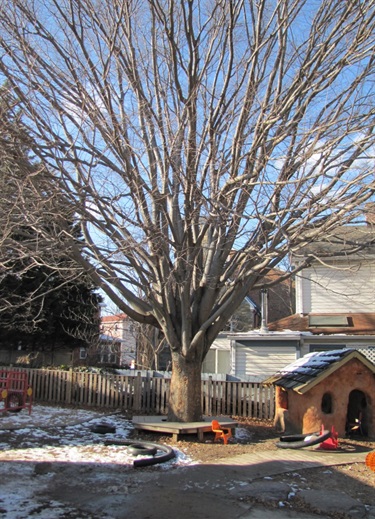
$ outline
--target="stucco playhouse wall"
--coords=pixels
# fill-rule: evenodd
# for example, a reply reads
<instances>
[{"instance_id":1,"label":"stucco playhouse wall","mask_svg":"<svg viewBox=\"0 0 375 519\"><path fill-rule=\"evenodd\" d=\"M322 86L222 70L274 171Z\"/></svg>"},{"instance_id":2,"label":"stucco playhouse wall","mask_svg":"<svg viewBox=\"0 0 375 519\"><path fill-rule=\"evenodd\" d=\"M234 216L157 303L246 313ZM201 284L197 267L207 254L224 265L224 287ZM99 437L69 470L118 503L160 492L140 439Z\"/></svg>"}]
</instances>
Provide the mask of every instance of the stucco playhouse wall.
<instances>
[{"instance_id":1,"label":"stucco playhouse wall","mask_svg":"<svg viewBox=\"0 0 375 519\"><path fill-rule=\"evenodd\" d=\"M345 437L349 398L350 393L354 390L362 391L366 398L366 420L369 437L375 437L375 417L374 413L375 381L374 374L363 364L357 359L352 359L340 367L304 394L299 394L291 390L283 391L281 387L276 388L276 416L280 416L283 407L288 409L285 415L285 432L296 432L305 434L319 430L323 423L326 430L334 426L340 437ZM325 393L331 394L332 408L332 413L322 412L322 398Z\"/></svg>"}]
</instances>

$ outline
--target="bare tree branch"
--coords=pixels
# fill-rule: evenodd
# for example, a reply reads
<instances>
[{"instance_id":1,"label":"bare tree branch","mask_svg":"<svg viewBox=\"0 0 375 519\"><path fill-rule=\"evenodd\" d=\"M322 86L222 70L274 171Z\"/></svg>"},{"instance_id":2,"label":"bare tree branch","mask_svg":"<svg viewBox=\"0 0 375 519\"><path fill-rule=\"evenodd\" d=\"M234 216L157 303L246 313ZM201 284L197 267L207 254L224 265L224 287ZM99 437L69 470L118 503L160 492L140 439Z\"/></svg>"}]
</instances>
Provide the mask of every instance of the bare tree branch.
<instances>
[{"instance_id":1,"label":"bare tree branch","mask_svg":"<svg viewBox=\"0 0 375 519\"><path fill-rule=\"evenodd\" d=\"M134 320L160 327L171 349L174 371L187 374L192 385L197 385L201 363L215 337L251 288L257 286L265 273L293 252L328 233L338 225L354 223L374 195L374 53L375 33L374 0L322 0L312 5L304 0L210 0L185 2L172 0L48 0L4 0L0 9L0 72L23 104L23 122L35 144L34 153L53 174L57 197L62 193L80 220L85 243L71 245L72 255L120 308ZM199 403L191 404L190 415L199 415ZM189 400L199 400L196 392Z\"/></svg>"}]
</instances>

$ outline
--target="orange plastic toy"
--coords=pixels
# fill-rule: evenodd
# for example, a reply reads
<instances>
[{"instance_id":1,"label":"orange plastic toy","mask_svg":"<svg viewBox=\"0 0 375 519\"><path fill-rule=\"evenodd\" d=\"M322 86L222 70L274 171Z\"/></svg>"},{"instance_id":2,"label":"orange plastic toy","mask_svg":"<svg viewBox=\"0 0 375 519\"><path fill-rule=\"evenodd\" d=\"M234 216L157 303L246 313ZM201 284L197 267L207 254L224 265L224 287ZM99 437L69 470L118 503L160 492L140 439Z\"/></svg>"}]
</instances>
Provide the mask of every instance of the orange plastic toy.
<instances>
[{"instance_id":1,"label":"orange plastic toy","mask_svg":"<svg viewBox=\"0 0 375 519\"><path fill-rule=\"evenodd\" d=\"M368 468L374 472L375 472L375 451L373 451L368 454L367 455L365 459L365 463Z\"/></svg>"},{"instance_id":2,"label":"orange plastic toy","mask_svg":"<svg viewBox=\"0 0 375 519\"><path fill-rule=\"evenodd\" d=\"M215 434L214 442L220 439L223 439L224 444L228 444L228 439L232 437L232 433L230 428L226 428L221 426L217 420L213 420L212 423L212 430Z\"/></svg>"}]
</instances>

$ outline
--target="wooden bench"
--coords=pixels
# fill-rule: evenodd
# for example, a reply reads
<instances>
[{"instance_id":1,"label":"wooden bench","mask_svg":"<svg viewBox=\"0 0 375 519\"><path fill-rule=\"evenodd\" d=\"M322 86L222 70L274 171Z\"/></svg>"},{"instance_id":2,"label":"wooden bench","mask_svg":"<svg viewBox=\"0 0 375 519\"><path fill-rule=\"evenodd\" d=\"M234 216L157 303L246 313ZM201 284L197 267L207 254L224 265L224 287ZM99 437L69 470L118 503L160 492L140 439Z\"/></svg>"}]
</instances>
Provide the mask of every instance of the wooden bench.
<instances>
[{"instance_id":1,"label":"wooden bench","mask_svg":"<svg viewBox=\"0 0 375 519\"><path fill-rule=\"evenodd\" d=\"M134 416L132 422L135 429L151 431L155 432L172 434L174 441L178 441L179 434L196 434L199 440L203 441L204 437L204 433L212 432L212 419L220 420L222 427L233 429L239 424L227 417L205 417L203 421L183 423L179 422L169 422L165 416Z\"/></svg>"}]
</instances>

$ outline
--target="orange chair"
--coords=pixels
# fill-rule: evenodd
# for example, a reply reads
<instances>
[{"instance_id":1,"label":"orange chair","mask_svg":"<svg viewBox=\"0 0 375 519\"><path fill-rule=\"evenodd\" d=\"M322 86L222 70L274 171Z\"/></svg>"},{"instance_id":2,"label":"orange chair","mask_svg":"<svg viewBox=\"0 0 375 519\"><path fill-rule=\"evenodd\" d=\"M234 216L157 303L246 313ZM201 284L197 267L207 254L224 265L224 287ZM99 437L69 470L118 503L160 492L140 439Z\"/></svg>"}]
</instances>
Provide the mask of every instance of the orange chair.
<instances>
[{"instance_id":1,"label":"orange chair","mask_svg":"<svg viewBox=\"0 0 375 519\"><path fill-rule=\"evenodd\" d=\"M225 445L228 443L228 439L232 437L232 433L230 428L226 428L221 426L217 420L213 420L212 423L212 430L215 434L214 442L220 439L222 439Z\"/></svg>"}]
</instances>

